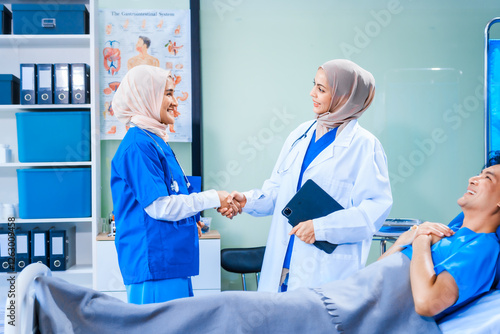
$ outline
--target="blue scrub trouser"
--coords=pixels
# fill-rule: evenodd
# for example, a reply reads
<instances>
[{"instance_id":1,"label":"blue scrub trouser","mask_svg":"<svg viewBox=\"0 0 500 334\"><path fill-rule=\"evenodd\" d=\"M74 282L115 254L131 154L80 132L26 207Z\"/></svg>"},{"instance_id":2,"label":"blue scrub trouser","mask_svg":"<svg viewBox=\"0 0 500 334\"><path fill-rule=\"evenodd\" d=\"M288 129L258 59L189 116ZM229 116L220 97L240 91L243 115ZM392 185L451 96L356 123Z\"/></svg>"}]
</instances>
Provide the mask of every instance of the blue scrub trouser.
<instances>
[{"instance_id":1,"label":"blue scrub trouser","mask_svg":"<svg viewBox=\"0 0 500 334\"><path fill-rule=\"evenodd\" d=\"M160 303L175 299L194 296L190 277L186 278L176 278L160 280L148 281L141 283L126 285L128 303L139 304Z\"/></svg>"}]
</instances>

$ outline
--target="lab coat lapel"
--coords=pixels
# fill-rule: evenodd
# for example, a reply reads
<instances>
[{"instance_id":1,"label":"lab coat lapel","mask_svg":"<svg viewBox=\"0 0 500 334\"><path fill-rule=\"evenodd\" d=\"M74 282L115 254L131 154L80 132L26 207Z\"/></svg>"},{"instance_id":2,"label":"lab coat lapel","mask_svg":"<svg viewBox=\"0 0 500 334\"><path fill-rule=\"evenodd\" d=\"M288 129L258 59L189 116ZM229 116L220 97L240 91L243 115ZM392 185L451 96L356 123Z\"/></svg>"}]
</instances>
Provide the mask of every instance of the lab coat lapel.
<instances>
[{"instance_id":1,"label":"lab coat lapel","mask_svg":"<svg viewBox=\"0 0 500 334\"><path fill-rule=\"evenodd\" d=\"M315 158L311 163L307 169L308 170L312 168L317 165L322 163L329 159L333 158L334 152L335 147L346 149L348 148L351 142L355 132L358 126L357 120L352 120L343 130L336 139Z\"/></svg>"}]
</instances>

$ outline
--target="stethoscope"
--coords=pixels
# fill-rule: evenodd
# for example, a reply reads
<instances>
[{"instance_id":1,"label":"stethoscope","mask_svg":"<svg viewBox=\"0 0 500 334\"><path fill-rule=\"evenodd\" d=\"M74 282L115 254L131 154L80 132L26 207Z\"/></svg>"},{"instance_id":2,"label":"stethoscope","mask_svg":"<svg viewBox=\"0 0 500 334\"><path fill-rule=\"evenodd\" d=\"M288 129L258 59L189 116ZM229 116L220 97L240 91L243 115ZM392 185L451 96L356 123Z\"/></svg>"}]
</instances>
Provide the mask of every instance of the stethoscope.
<instances>
[{"instance_id":1,"label":"stethoscope","mask_svg":"<svg viewBox=\"0 0 500 334\"><path fill-rule=\"evenodd\" d=\"M170 176L170 188L173 192L178 193L179 191L179 187L178 182L173 178L173 174L167 162L167 166ZM172 151L173 155L177 163L181 169L183 176L186 182L188 190L191 186L191 185L182 167L179 163L174 152ZM160 149L165 157L166 157L166 155L164 151L160 145L158 143L148 132L141 128L140 129L151 138ZM165 144L169 146L168 142Z\"/></svg>"},{"instance_id":2,"label":"stethoscope","mask_svg":"<svg viewBox=\"0 0 500 334\"><path fill-rule=\"evenodd\" d=\"M309 131L316 123L317 121L315 120L307 129L303 134L294 141L289 150L286 156L283 158L281 163L277 171L278 174L281 174L287 171L290 167L283 169L282 167L286 160L286 157L291 153L293 149L297 144L297 143L306 138Z\"/></svg>"}]
</instances>

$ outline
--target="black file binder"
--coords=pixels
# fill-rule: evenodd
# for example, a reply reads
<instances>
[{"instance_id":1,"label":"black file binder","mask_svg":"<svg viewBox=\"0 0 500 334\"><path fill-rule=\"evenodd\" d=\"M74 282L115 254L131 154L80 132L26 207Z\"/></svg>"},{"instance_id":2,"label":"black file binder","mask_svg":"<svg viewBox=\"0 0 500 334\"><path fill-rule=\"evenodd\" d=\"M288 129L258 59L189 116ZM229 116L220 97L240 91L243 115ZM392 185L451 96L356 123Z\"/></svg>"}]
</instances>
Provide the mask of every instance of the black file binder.
<instances>
[{"instance_id":1,"label":"black file binder","mask_svg":"<svg viewBox=\"0 0 500 334\"><path fill-rule=\"evenodd\" d=\"M13 272L14 270L12 259L9 253L9 233L4 231L0 231L0 272Z\"/></svg>"},{"instance_id":2,"label":"black file binder","mask_svg":"<svg viewBox=\"0 0 500 334\"><path fill-rule=\"evenodd\" d=\"M31 263L42 263L46 265L48 264L48 252L47 248L48 242L47 233L46 231L42 231L37 228L30 231L31 235Z\"/></svg>"},{"instance_id":3,"label":"black file binder","mask_svg":"<svg viewBox=\"0 0 500 334\"><path fill-rule=\"evenodd\" d=\"M30 262L30 232L24 232L16 231L15 235L16 243L15 247L16 249L15 260L16 262L15 267L15 271L18 272L22 271Z\"/></svg>"},{"instance_id":4,"label":"black file binder","mask_svg":"<svg viewBox=\"0 0 500 334\"><path fill-rule=\"evenodd\" d=\"M89 65L85 64L71 64L71 88L72 94L71 104L86 104L90 103L90 69Z\"/></svg>"},{"instance_id":5,"label":"black file binder","mask_svg":"<svg viewBox=\"0 0 500 334\"><path fill-rule=\"evenodd\" d=\"M333 212L343 209L341 205L312 180L307 180L304 184L289 202L282 211L282 213L288 220L291 225L295 226L301 222L326 216L327 215ZM318 248L330 254L334 251L337 246L326 241L317 241L313 244Z\"/></svg>"},{"instance_id":6,"label":"black file binder","mask_svg":"<svg viewBox=\"0 0 500 334\"><path fill-rule=\"evenodd\" d=\"M75 249L76 251L75 242L75 226L66 230L61 230L49 229L49 266L52 271L62 271L66 270L75 264Z\"/></svg>"},{"instance_id":7,"label":"black file binder","mask_svg":"<svg viewBox=\"0 0 500 334\"><path fill-rule=\"evenodd\" d=\"M37 64L37 104L53 104L53 64Z\"/></svg>"},{"instance_id":8,"label":"black file binder","mask_svg":"<svg viewBox=\"0 0 500 334\"><path fill-rule=\"evenodd\" d=\"M21 104L36 104L36 95L35 91L37 86L37 68L36 64L20 64L21 80L21 94L20 99Z\"/></svg>"},{"instance_id":9,"label":"black file binder","mask_svg":"<svg viewBox=\"0 0 500 334\"><path fill-rule=\"evenodd\" d=\"M70 104L70 64L54 64L54 98L55 104Z\"/></svg>"}]
</instances>

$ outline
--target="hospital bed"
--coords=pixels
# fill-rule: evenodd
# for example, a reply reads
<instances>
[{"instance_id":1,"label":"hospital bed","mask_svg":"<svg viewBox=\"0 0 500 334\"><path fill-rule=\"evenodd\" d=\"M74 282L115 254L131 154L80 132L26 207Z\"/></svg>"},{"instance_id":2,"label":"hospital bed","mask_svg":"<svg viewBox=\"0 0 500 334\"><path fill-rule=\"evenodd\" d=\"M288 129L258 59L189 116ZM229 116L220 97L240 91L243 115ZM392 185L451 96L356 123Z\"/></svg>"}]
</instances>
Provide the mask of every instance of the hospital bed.
<instances>
[{"instance_id":1,"label":"hospital bed","mask_svg":"<svg viewBox=\"0 0 500 334\"><path fill-rule=\"evenodd\" d=\"M35 306L35 292L33 283L36 277L43 276L51 276L51 270L42 264L36 263L28 266L20 273L16 281L16 295L14 299L8 298L5 307L5 334L37 333L34 308ZM500 290L492 290L464 307L449 315L440 321L439 326L443 333L451 333L455 334L464 333L497 333L500 326ZM16 306L15 315L15 327L9 324L13 317L9 317L12 313L8 306L14 302Z\"/></svg>"}]
</instances>

